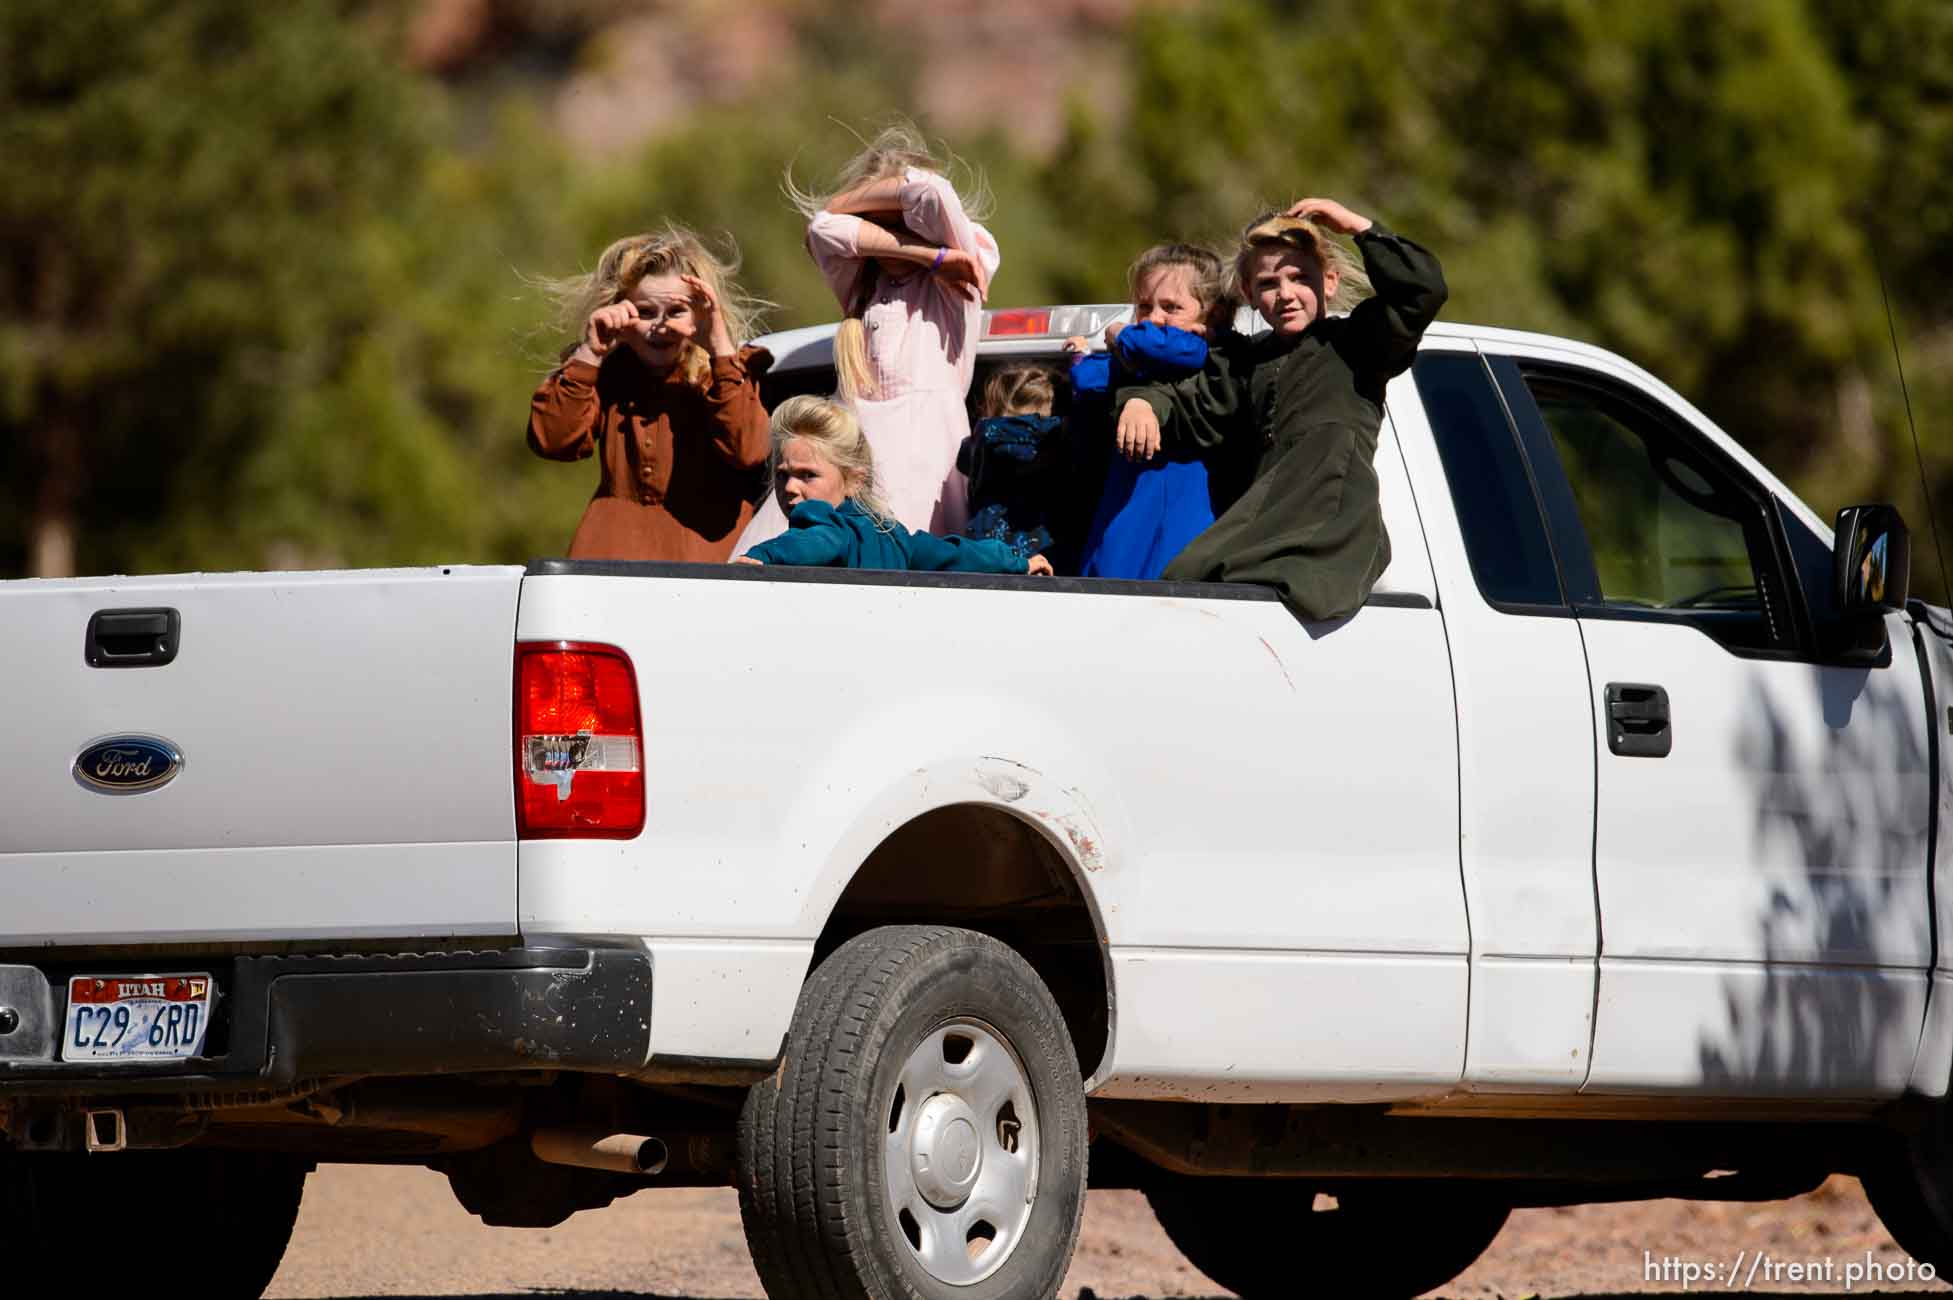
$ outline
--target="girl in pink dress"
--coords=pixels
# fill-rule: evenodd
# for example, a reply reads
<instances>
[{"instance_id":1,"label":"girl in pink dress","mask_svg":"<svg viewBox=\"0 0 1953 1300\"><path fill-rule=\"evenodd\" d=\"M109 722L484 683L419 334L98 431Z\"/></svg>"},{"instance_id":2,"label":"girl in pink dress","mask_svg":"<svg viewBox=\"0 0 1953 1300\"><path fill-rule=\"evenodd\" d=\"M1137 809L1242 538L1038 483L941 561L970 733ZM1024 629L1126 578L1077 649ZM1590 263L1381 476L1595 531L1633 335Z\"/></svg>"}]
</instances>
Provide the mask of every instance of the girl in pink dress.
<instances>
[{"instance_id":1,"label":"girl in pink dress","mask_svg":"<svg viewBox=\"0 0 1953 1300\"><path fill-rule=\"evenodd\" d=\"M970 213L967 204L912 126L886 128L843 170L836 191L826 196L805 195L788 180L788 192L808 218L807 247L847 316L835 338L838 396L855 410L871 446L891 516L911 531L958 534L967 522L967 483L955 465L958 448L970 431L965 400L973 375L983 300L1000 261L996 240ZM735 554L785 531L786 520L769 498L741 535Z\"/></svg>"}]
</instances>

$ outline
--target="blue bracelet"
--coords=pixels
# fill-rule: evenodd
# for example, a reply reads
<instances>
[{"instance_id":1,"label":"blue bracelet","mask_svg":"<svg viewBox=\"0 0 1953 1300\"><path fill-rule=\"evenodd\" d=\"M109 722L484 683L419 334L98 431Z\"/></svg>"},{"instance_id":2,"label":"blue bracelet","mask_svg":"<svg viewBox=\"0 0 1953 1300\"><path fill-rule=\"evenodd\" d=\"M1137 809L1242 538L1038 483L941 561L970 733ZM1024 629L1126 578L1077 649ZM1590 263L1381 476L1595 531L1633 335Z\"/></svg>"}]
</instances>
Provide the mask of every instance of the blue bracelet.
<instances>
[{"instance_id":1,"label":"blue bracelet","mask_svg":"<svg viewBox=\"0 0 1953 1300\"><path fill-rule=\"evenodd\" d=\"M939 269L946 255L947 250L945 246L940 246L930 268L932 271Z\"/></svg>"}]
</instances>

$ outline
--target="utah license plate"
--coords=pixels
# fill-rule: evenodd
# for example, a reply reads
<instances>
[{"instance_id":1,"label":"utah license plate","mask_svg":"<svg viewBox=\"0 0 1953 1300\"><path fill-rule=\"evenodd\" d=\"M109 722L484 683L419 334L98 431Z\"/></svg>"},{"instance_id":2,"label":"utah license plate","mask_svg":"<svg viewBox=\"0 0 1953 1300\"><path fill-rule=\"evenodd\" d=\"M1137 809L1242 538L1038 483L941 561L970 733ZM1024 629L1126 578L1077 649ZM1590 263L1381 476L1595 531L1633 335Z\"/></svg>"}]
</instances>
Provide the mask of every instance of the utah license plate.
<instances>
[{"instance_id":1,"label":"utah license plate","mask_svg":"<svg viewBox=\"0 0 1953 1300\"><path fill-rule=\"evenodd\" d=\"M71 977L62 1059L105 1061L182 1059L200 1054L209 1024L214 981L206 974Z\"/></svg>"}]
</instances>

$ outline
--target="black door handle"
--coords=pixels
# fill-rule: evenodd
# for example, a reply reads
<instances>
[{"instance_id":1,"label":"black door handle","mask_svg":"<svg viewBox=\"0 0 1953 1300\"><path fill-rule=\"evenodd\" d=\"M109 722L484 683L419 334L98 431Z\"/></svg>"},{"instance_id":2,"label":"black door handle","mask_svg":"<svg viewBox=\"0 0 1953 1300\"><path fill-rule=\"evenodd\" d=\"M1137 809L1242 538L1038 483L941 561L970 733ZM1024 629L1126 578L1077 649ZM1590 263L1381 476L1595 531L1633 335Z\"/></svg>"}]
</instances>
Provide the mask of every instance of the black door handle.
<instances>
[{"instance_id":1,"label":"black door handle","mask_svg":"<svg viewBox=\"0 0 1953 1300\"><path fill-rule=\"evenodd\" d=\"M181 616L175 608L146 608L142 609L101 610L92 615L87 626L84 658L91 667L105 668L157 666L171 663L177 654L180 640Z\"/></svg>"},{"instance_id":2,"label":"black door handle","mask_svg":"<svg viewBox=\"0 0 1953 1300\"><path fill-rule=\"evenodd\" d=\"M1605 688L1609 745L1611 753L1624 756L1666 757L1672 749L1672 732L1669 700L1665 689L1657 685L1629 683L1608 683Z\"/></svg>"}]
</instances>

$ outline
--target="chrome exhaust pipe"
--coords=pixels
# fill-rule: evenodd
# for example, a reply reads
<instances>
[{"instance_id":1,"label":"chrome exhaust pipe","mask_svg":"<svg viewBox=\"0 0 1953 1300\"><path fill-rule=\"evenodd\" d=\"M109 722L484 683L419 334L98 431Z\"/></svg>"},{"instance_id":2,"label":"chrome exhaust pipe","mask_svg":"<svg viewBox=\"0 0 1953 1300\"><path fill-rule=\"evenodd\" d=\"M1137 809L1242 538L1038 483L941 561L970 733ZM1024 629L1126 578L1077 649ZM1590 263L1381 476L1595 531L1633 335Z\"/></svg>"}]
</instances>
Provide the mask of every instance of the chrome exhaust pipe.
<instances>
[{"instance_id":1,"label":"chrome exhaust pipe","mask_svg":"<svg viewBox=\"0 0 1953 1300\"><path fill-rule=\"evenodd\" d=\"M655 1176L664 1171L669 1159L669 1150L662 1139L643 1135L610 1133L600 1129L545 1129L532 1133L531 1150L538 1158L546 1162L642 1176Z\"/></svg>"}]
</instances>

